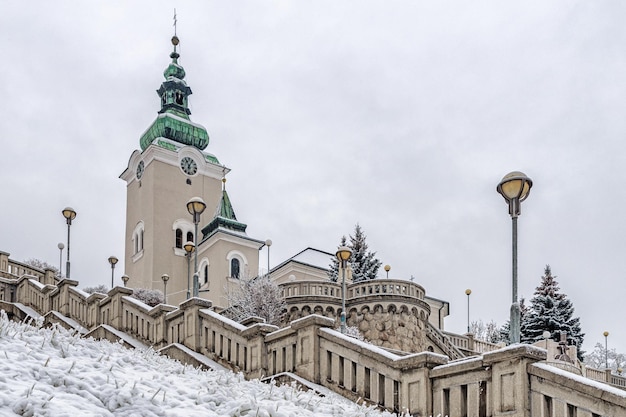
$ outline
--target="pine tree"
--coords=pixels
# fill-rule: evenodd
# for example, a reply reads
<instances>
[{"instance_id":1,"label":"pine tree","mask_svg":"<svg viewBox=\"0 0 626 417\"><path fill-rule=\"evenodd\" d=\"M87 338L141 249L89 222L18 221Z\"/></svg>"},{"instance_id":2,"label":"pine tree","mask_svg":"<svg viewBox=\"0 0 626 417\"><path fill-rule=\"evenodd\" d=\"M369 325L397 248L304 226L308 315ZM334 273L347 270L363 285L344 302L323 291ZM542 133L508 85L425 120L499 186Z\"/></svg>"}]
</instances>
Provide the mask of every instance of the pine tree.
<instances>
[{"instance_id":1,"label":"pine tree","mask_svg":"<svg viewBox=\"0 0 626 417\"><path fill-rule=\"evenodd\" d=\"M353 272L352 273L353 282L376 279L378 270L383 263L375 257L375 252L368 251L368 246L366 242L366 236L357 222L355 228L354 235L350 235L350 242L346 245L346 236L342 237L340 246L347 246L352 250L352 254L349 260ZM337 259L333 257L328 274L331 281L336 282L338 278L339 263Z\"/></svg>"},{"instance_id":2,"label":"pine tree","mask_svg":"<svg viewBox=\"0 0 626 417\"><path fill-rule=\"evenodd\" d=\"M329 279L333 282L337 282L339 274L339 261L335 255L331 259L331 264L329 265L329 269L328 273ZM346 236L342 236L341 241L339 246L346 246Z\"/></svg>"},{"instance_id":3,"label":"pine tree","mask_svg":"<svg viewBox=\"0 0 626 417\"><path fill-rule=\"evenodd\" d=\"M573 303L561 292L557 282L552 274L550 266L546 265L541 283L536 289L531 300L531 307L522 324L521 333L521 341L525 343L533 343L543 339L544 330L550 332L552 339L556 341L560 340L560 332L567 332L567 344L575 344L578 348L578 356L581 361L584 353L581 349L585 335L581 332L580 319L574 316L574 310Z\"/></svg>"},{"instance_id":4,"label":"pine tree","mask_svg":"<svg viewBox=\"0 0 626 417\"><path fill-rule=\"evenodd\" d=\"M375 279L377 276L377 272L380 267L382 262L375 258L375 252L368 251L368 246L366 242L366 236L357 222L355 228L354 235L350 235L350 247L352 251L352 255L350 261L353 272L353 282Z\"/></svg>"}]
</instances>

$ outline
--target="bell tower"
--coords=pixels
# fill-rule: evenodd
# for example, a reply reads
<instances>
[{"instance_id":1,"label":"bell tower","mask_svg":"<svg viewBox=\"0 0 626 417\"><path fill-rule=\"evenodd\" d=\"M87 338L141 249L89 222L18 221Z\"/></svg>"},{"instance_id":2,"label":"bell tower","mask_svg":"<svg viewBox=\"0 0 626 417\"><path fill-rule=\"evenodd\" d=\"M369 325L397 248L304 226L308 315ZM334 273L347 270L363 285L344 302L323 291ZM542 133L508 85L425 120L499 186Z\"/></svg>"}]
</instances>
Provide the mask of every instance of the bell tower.
<instances>
[{"instance_id":1,"label":"bell tower","mask_svg":"<svg viewBox=\"0 0 626 417\"><path fill-rule=\"evenodd\" d=\"M234 212L224 188L225 176L229 171L215 156L205 151L209 143L209 135L204 127L191 121L188 101L192 91L185 81L185 70L178 62L180 56L177 50L179 39L175 35L172 39L173 50L170 63L163 73L165 79L157 91L161 107L155 120L140 137L140 149L132 153L127 167L119 177L127 183L127 199L125 241L125 274L129 276L128 287L164 290L163 275L168 274L167 291L167 303L176 305L185 300L192 284L194 269L194 257L198 255L198 269L201 297L209 299L217 306L227 307L224 290L231 280L236 283L245 269L252 277L258 272L258 250L264 242L247 237L244 225L237 222L239 228L233 233L233 220L227 216ZM216 224L215 218L224 218L224 197L230 210L223 221L209 233L197 237L198 246L190 254L185 250L186 242L195 242L193 218L187 210L186 204L192 197L201 197L206 204L206 209L200 218L199 230L209 230L208 225ZM240 262L240 271L231 271L232 258ZM232 232L227 236L222 231Z\"/></svg>"}]
</instances>

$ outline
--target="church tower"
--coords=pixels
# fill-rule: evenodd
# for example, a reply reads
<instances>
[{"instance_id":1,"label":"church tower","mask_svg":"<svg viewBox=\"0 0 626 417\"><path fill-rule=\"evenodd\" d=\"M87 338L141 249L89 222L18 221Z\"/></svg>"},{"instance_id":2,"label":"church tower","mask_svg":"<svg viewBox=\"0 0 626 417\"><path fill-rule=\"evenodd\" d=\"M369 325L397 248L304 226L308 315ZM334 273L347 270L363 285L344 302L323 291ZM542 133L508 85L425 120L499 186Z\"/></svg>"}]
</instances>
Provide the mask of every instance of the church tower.
<instances>
[{"instance_id":1,"label":"church tower","mask_svg":"<svg viewBox=\"0 0 626 417\"><path fill-rule=\"evenodd\" d=\"M128 287L164 290L163 274L167 274L167 303L176 305L185 300L190 291L193 295L194 253L188 254L184 248L186 243L195 241L193 218L187 210L187 202L194 197L201 197L207 206L200 219L197 251L200 297L212 300L215 306L227 307L226 290L233 285L237 285L240 278L257 276L259 251L264 242L246 236L246 225L237 221L225 187L225 176L229 171L215 156L203 150L209 145L209 135L204 127L191 121L188 101L192 91L185 81L185 71L178 61L180 56L176 50L180 40L174 35L172 42L174 49L170 56L172 61L164 72L165 80L157 91L161 105L156 119L140 138L141 151L137 150L132 153L127 167L120 176L127 184L127 199L125 241L125 273L129 276Z\"/></svg>"}]
</instances>

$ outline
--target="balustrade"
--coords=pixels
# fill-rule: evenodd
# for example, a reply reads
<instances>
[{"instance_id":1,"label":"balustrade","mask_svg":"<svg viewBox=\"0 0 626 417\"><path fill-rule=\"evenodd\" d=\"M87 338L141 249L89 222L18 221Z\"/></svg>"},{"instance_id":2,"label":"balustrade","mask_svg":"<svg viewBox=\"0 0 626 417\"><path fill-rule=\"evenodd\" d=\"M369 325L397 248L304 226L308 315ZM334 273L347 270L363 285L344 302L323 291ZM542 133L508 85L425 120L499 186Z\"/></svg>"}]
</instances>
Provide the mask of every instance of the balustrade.
<instances>
[{"instance_id":1,"label":"balustrade","mask_svg":"<svg viewBox=\"0 0 626 417\"><path fill-rule=\"evenodd\" d=\"M226 318L209 308L201 308L203 300L192 299L177 308L172 306L150 307L130 297L131 289L117 287L105 295L89 295L77 289L77 281L63 280L56 286L44 285L33 278L16 279L17 301L31 307L43 315L53 309L91 330L105 323L151 345L160 346L172 343L180 343L252 378L284 372L291 372L355 400L360 397L389 409L423 415L494 415L498 413L514 416L545 415L610 415L616 417L626 417L626 396L597 384L590 384L589 380L539 362L546 358L545 350L526 345L493 351L473 358L448 363L445 356L427 352L400 356L378 347L348 337L332 329L334 320L313 314L293 322L282 329L261 322L246 326ZM422 288L412 283L400 284L394 280L352 284L349 289L352 299L376 294L400 295L420 299L424 296ZM442 333L429 324L425 329L429 337L439 340L450 358L460 357L457 345L473 351L491 349L491 344L482 344L466 336ZM318 297L341 298L340 286L335 283L302 283L288 283L282 287L287 297L310 295ZM608 373L586 369L586 375L622 387L626 386L626 378Z\"/></svg>"}]
</instances>

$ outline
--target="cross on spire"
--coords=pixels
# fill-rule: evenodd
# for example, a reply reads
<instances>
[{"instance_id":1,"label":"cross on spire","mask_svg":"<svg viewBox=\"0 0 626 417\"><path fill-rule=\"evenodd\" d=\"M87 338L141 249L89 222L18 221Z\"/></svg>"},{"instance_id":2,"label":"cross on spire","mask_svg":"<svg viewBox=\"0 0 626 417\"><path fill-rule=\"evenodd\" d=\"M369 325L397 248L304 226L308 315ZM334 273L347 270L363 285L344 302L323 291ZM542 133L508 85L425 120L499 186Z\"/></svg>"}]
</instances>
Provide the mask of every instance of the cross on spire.
<instances>
[{"instance_id":1,"label":"cross on spire","mask_svg":"<svg viewBox=\"0 0 626 417\"><path fill-rule=\"evenodd\" d=\"M173 18L174 24L173 22L174 30L174 36L178 35L177 34L176 29L177 31L177 19L176 10L174 7L174 14Z\"/></svg>"}]
</instances>

